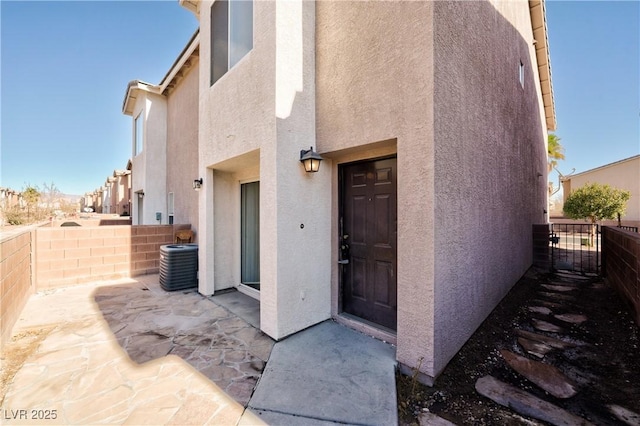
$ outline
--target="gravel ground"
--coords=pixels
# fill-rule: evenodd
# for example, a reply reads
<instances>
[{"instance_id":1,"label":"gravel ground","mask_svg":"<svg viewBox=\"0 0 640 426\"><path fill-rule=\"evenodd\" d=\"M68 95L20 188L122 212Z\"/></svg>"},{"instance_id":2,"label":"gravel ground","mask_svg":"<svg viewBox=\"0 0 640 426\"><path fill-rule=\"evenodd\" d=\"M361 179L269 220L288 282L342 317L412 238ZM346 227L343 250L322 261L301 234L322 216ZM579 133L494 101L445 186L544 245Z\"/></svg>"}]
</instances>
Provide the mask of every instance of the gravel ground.
<instances>
[{"instance_id":1,"label":"gravel ground","mask_svg":"<svg viewBox=\"0 0 640 426\"><path fill-rule=\"evenodd\" d=\"M614 415L609 407L614 404L640 414L640 328L634 323L629 308L612 289L596 277L588 278L568 273L544 274L531 270L517 283L452 360L432 388L413 382L411 377L399 375L397 381L399 418L402 425L417 424L421 413L430 412L459 425L541 425L547 423L534 419L525 417L478 394L474 387L476 380L486 375L490 375L558 406L573 414L599 425L625 424ZM578 394L568 399L555 398L510 368L498 351L504 349L535 360L517 342L517 329L536 332L578 344L574 349L551 351L541 361L555 366L578 385ZM556 294L554 313L571 313L587 315L588 320L580 324L568 324L550 316L531 311L529 307L541 305L540 299L550 300L552 294ZM533 328L532 323L535 318L563 326L564 333L541 333ZM573 285L576 289L566 293L552 293L542 285Z\"/></svg>"}]
</instances>

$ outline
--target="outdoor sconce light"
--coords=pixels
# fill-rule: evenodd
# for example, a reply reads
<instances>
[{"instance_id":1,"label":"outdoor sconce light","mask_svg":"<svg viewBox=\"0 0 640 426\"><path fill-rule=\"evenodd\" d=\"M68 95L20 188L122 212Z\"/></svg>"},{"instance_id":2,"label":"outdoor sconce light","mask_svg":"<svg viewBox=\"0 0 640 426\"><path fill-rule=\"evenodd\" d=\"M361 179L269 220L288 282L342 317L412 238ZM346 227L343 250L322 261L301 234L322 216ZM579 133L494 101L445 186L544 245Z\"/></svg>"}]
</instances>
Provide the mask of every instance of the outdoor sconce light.
<instances>
[{"instance_id":1,"label":"outdoor sconce light","mask_svg":"<svg viewBox=\"0 0 640 426\"><path fill-rule=\"evenodd\" d=\"M306 172L317 172L319 169L320 163L323 159L317 152L313 151L313 146L308 150L300 150L300 160L303 164Z\"/></svg>"},{"instance_id":2,"label":"outdoor sconce light","mask_svg":"<svg viewBox=\"0 0 640 426\"><path fill-rule=\"evenodd\" d=\"M138 192L138 198L141 199L144 197L144 192Z\"/></svg>"},{"instance_id":3,"label":"outdoor sconce light","mask_svg":"<svg viewBox=\"0 0 640 426\"><path fill-rule=\"evenodd\" d=\"M203 179L201 178L197 179L196 178L193 182L193 189L197 191L200 189L203 183Z\"/></svg>"}]
</instances>

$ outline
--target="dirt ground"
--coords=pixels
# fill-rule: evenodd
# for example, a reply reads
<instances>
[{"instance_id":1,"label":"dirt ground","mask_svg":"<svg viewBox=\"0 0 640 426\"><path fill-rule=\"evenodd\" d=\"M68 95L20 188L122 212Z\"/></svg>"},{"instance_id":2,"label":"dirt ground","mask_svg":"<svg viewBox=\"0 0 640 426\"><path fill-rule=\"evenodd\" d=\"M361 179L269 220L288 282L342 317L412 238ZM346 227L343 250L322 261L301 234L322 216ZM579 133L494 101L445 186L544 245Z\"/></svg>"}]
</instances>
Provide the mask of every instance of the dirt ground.
<instances>
[{"instance_id":1,"label":"dirt ground","mask_svg":"<svg viewBox=\"0 0 640 426\"><path fill-rule=\"evenodd\" d=\"M625 424L613 415L607 406L613 404L621 406L636 413L640 413L640 328L634 323L629 308L613 290L597 278L588 279L567 273L554 275L530 271L512 289L452 360L432 388L415 382L411 377L399 375L397 381L399 418L402 425L418 424L418 416L424 412L430 412L459 425L541 425L546 423L522 416L478 394L473 386L478 378L488 375L533 394L597 425L610 425ZM528 307L539 305L539 292L544 291L543 284L563 284L578 283L570 298L561 296L557 300L563 306L553 310L587 315L586 323L569 325L555 320L556 324L563 326L566 330L561 337L553 333L541 333L579 344L574 349L548 353L541 361L555 366L578 385L578 395L563 400L553 397L511 369L499 353L499 349L506 349L521 355L528 356L517 342L516 329L536 332L531 325L532 318L553 322L553 318L529 311Z\"/></svg>"}]
</instances>

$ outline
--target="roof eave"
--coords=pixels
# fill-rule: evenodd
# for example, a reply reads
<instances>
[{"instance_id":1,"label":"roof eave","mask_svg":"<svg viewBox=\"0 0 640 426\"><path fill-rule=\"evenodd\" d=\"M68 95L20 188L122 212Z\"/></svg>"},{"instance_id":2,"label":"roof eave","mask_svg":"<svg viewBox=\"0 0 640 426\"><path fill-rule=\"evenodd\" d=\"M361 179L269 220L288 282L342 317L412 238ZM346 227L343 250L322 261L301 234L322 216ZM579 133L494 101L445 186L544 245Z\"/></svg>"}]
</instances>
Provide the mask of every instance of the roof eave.
<instances>
[{"instance_id":1,"label":"roof eave","mask_svg":"<svg viewBox=\"0 0 640 426\"><path fill-rule=\"evenodd\" d=\"M158 86L161 93L165 94L167 90L169 90L176 85L178 79L187 73L187 71L199 57L199 29L197 29L183 50L174 62L173 64Z\"/></svg>"},{"instance_id":2,"label":"roof eave","mask_svg":"<svg viewBox=\"0 0 640 426\"><path fill-rule=\"evenodd\" d=\"M124 99L122 109L123 114L133 116L136 100L140 91L159 94L160 93L160 87L143 81L137 80L133 80L128 83L127 88Z\"/></svg>"},{"instance_id":3,"label":"roof eave","mask_svg":"<svg viewBox=\"0 0 640 426\"><path fill-rule=\"evenodd\" d=\"M547 27L544 0L529 0L530 13L533 33L535 44L536 57L542 97L545 114L547 129L552 131L556 130L556 116L552 82Z\"/></svg>"},{"instance_id":4,"label":"roof eave","mask_svg":"<svg viewBox=\"0 0 640 426\"><path fill-rule=\"evenodd\" d=\"M200 1L196 0L179 0L179 4L183 7L191 12L195 15L197 19L199 19L200 7Z\"/></svg>"}]
</instances>

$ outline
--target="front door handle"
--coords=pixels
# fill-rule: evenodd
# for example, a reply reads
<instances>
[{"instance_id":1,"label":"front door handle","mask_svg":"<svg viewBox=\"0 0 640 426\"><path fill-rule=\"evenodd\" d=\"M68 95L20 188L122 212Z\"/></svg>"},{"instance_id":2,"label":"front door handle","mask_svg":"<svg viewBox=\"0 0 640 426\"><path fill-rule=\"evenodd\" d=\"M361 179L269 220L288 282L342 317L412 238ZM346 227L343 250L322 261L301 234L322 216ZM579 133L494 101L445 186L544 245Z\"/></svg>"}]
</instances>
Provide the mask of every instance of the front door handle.
<instances>
[{"instance_id":1,"label":"front door handle","mask_svg":"<svg viewBox=\"0 0 640 426\"><path fill-rule=\"evenodd\" d=\"M342 260L338 260L338 264L344 265L349 264L349 260L348 259L344 259Z\"/></svg>"}]
</instances>

